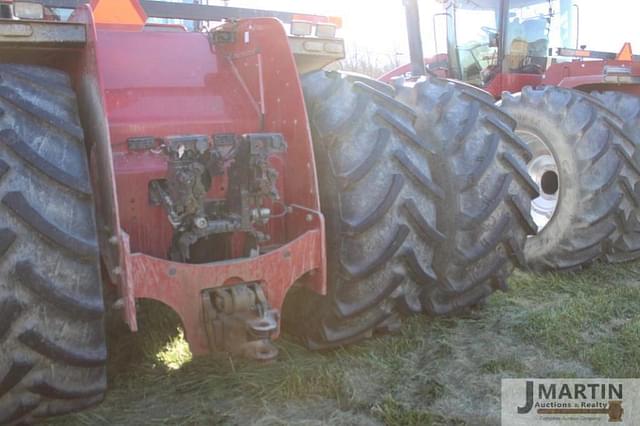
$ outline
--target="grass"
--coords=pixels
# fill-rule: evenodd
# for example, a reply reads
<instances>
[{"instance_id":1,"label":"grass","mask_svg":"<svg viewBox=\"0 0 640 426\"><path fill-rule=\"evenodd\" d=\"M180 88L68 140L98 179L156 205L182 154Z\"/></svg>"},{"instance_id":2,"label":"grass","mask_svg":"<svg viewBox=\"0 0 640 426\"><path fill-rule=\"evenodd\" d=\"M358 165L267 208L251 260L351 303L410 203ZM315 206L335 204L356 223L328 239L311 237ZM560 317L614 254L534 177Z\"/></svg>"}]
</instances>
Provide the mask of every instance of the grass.
<instances>
[{"instance_id":1,"label":"grass","mask_svg":"<svg viewBox=\"0 0 640 426\"><path fill-rule=\"evenodd\" d=\"M397 402L391 396L387 396L381 403L377 404L372 408L372 412L386 425L410 426L439 425L455 425L466 424L461 420L451 419L428 412L421 411L408 408Z\"/></svg>"},{"instance_id":2,"label":"grass","mask_svg":"<svg viewBox=\"0 0 640 426\"><path fill-rule=\"evenodd\" d=\"M520 335L525 341L537 344L556 356L573 358L591 365L597 373L611 377L636 377L640 371L640 330L638 321L640 317L640 289L637 278L638 264L619 266L605 266L590 269L580 274L570 275L550 275L541 292L535 293L529 291L531 286L524 285L525 290L521 296L538 302L540 306L524 312L518 321L514 321L511 326L516 334Z\"/></svg>"},{"instance_id":3,"label":"grass","mask_svg":"<svg viewBox=\"0 0 640 426\"><path fill-rule=\"evenodd\" d=\"M512 356L510 357L497 359L488 361L480 366L481 371L486 373L495 374L505 371L505 372L522 373L527 369L524 364L514 357Z\"/></svg>"},{"instance_id":4,"label":"grass","mask_svg":"<svg viewBox=\"0 0 640 426\"><path fill-rule=\"evenodd\" d=\"M120 325L110 326L109 393L104 403L86 412L50 420L52 425L162 424L195 425L285 425L290 424L401 425L499 424L500 379L508 377L639 377L640 370L640 262L621 266L597 265L580 273L532 275L518 272L510 279L511 292L495 294L484 307L457 318L409 318L399 335L378 337L357 345L330 352L310 352L285 336L277 342L280 353L278 361L265 365L240 360L204 358L192 359L173 313L152 304L142 304L141 333L130 334Z\"/></svg>"}]
</instances>

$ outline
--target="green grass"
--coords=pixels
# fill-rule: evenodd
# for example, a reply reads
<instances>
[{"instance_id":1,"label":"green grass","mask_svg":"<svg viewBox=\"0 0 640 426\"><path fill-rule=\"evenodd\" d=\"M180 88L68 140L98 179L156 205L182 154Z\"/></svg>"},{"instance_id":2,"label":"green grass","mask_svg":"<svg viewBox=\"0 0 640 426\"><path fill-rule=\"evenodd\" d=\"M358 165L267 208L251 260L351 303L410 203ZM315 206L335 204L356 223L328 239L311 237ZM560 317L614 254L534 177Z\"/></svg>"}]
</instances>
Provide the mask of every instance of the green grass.
<instances>
[{"instance_id":1,"label":"green grass","mask_svg":"<svg viewBox=\"0 0 640 426\"><path fill-rule=\"evenodd\" d=\"M637 377L640 370L640 353L638 319L640 315L640 287L638 283L638 264L622 266L602 266L590 269L580 274L560 275L548 275L540 291L531 293L533 277L526 277L515 285L516 298L526 298L537 305L524 312L511 326L514 332L528 342L541 346L556 356L573 359L590 364L596 372L608 377Z\"/></svg>"},{"instance_id":2,"label":"green grass","mask_svg":"<svg viewBox=\"0 0 640 426\"><path fill-rule=\"evenodd\" d=\"M409 318L399 335L377 337L360 344L330 352L310 352L286 336L277 342L280 353L278 360L269 364L259 364L236 359L192 358L174 314L154 304L143 303L139 334L130 334L118 323L110 326L109 392L104 403L89 411L52 420L55 425L160 424L205 425L368 424L404 425L499 424L500 379L508 377L640 377L640 263L619 266L597 265L580 273L532 275L518 272L510 280L511 291L494 295L483 308L474 310L459 318Z\"/></svg>"},{"instance_id":3,"label":"green grass","mask_svg":"<svg viewBox=\"0 0 640 426\"><path fill-rule=\"evenodd\" d=\"M411 409L406 407L399 403L389 396L384 399L381 403L377 404L372 408L372 412L386 425L395 426L418 426L441 425L465 425L463 421L454 419L450 419L428 412Z\"/></svg>"},{"instance_id":4,"label":"green grass","mask_svg":"<svg viewBox=\"0 0 640 426\"><path fill-rule=\"evenodd\" d=\"M636 318L617 329L609 336L605 338L588 351L588 359L597 371L601 372L604 377L614 377L631 378L638 377L640 370L640 319Z\"/></svg>"},{"instance_id":5,"label":"green grass","mask_svg":"<svg viewBox=\"0 0 640 426\"><path fill-rule=\"evenodd\" d=\"M514 357L509 357L505 358L501 358L489 361L481 365L480 368L483 372L496 374L504 371L506 372L521 373L525 371L526 367L519 360Z\"/></svg>"}]
</instances>

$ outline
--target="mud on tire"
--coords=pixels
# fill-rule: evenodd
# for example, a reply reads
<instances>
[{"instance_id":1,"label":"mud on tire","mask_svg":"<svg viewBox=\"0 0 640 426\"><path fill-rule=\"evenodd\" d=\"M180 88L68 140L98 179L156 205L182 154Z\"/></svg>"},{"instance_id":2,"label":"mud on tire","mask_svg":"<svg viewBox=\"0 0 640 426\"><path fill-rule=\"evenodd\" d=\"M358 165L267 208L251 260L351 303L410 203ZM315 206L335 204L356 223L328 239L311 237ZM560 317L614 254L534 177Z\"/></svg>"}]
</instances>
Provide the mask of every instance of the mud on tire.
<instances>
[{"instance_id":1,"label":"mud on tire","mask_svg":"<svg viewBox=\"0 0 640 426\"><path fill-rule=\"evenodd\" d=\"M550 150L557 166L558 184L558 199L555 211L546 225L537 236L528 240L525 249L525 255L528 267L536 271L573 269L605 256L622 257L634 248L627 248L626 228L632 226L623 219L630 216L638 204L636 189L640 171L633 157L635 153L635 145L621 127L619 119L591 96L578 91L549 86L540 88L525 87L520 94L503 96L501 107L518 121L518 131L536 135ZM620 246L621 251L616 251L615 246Z\"/></svg>"},{"instance_id":2,"label":"mud on tire","mask_svg":"<svg viewBox=\"0 0 640 426\"><path fill-rule=\"evenodd\" d=\"M399 313L422 312L446 314L480 302L495 290L506 286L506 278L522 255L524 241L533 228L527 205L536 191L524 168L529 151L515 137L512 131L514 123L481 95L440 80L424 80L412 87L401 82L396 88L361 76L321 71L302 77L312 131L319 177L321 204L326 218L329 294L325 298L300 288L288 297L283 318L290 331L304 338L309 346L316 349L342 345L369 336L373 330L396 322Z\"/></svg>"},{"instance_id":3,"label":"mud on tire","mask_svg":"<svg viewBox=\"0 0 640 426\"><path fill-rule=\"evenodd\" d=\"M83 132L79 122L75 96L67 74L43 67L0 64L0 424L29 421L36 417L68 413L96 403L102 399L106 386L105 370L106 352L103 322L103 309L93 202Z\"/></svg>"}]
</instances>

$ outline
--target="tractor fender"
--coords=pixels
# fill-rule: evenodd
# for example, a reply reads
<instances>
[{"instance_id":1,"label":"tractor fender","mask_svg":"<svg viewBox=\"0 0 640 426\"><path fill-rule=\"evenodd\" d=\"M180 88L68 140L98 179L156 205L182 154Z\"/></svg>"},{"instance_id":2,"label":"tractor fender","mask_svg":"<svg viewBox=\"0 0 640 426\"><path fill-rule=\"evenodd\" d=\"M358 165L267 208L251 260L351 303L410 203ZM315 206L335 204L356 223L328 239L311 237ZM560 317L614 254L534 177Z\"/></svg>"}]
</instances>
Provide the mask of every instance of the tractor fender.
<instances>
[{"instance_id":1,"label":"tractor fender","mask_svg":"<svg viewBox=\"0 0 640 426\"><path fill-rule=\"evenodd\" d=\"M586 92L599 91L618 91L635 94L640 94L640 63L625 61L610 60L590 61L575 61L552 64L546 71L540 84L579 90Z\"/></svg>"},{"instance_id":2,"label":"tractor fender","mask_svg":"<svg viewBox=\"0 0 640 426\"><path fill-rule=\"evenodd\" d=\"M438 54L431 57L425 58L425 64L428 70L433 71L438 77L445 78L449 77L449 73L448 54ZM393 78L405 75L411 71L411 64L404 64L387 72L381 76L377 78L380 82L391 83Z\"/></svg>"}]
</instances>

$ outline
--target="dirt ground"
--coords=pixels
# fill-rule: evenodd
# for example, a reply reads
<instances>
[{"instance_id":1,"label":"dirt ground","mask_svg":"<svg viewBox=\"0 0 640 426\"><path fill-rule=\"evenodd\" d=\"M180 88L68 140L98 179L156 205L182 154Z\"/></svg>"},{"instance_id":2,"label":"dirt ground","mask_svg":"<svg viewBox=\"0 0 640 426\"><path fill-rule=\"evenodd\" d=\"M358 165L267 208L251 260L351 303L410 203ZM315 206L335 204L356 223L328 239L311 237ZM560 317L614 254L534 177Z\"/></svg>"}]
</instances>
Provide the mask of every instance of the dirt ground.
<instances>
[{"instance_id":1,"label":"dirt ground","mask_svg":"<svg viewBox=\"0 0 640 426\"><path fill-rule=\"evenodd\" d=\"M500 379L523 377L640 377L640 263L619 266L596 265L580 273L533 275L517 272L510 280L511 291L494 295L486 305L459 318L410 318L399 335L378 337L358 345L324 353L311 353L286 336L277 343L281 352L277 362L261 365L236 360L207 358L193 360L178 328L176 318L154 305L144 304L140 333L132 335L119 326L110 326L109 394L102 404L88 411L47 421L52 425L150 425L161 424L194 425L463 425L499 425Z\"/></svg>"}]
</instances>

